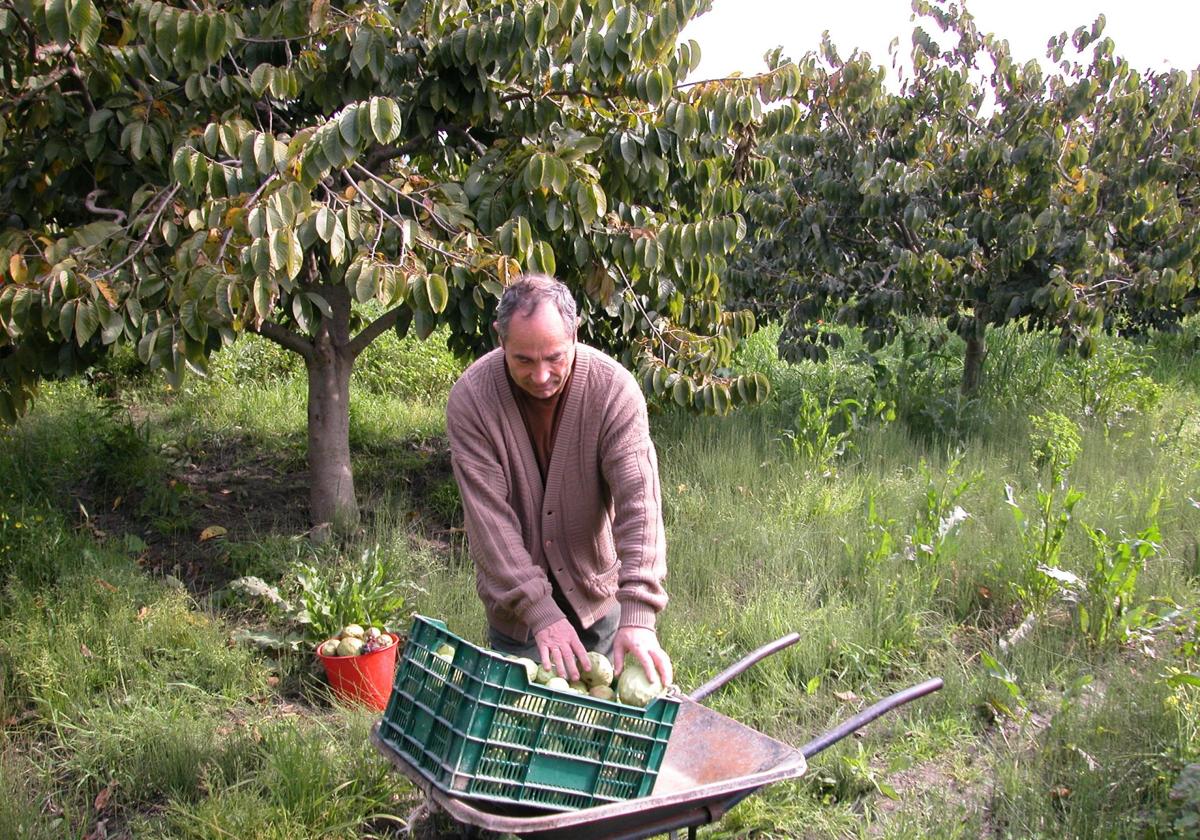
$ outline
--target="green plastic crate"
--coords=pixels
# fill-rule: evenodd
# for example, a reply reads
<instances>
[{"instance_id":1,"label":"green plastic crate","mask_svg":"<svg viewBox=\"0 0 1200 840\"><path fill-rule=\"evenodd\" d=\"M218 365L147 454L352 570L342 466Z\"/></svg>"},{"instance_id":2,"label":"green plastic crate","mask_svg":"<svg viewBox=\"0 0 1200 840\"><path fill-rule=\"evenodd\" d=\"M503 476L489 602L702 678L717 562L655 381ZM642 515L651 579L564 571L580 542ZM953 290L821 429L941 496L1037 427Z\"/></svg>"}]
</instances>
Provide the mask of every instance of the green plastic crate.
<instances>
[{"instance_id":1,"label":"green plastic crate","mask_svg":"<svg viewBox=\"0 0 1200 840\"><path fill-rule=\"evenodd\" d=\"M436 620L417 616L395 676L394 687L378 731L381 738L442 790L456 796L535 806L554 811L574 810L648 795L653 789L679 705L679 699L660 696L645 709L530 684L524 666L461 639ZM452 663L433 653L444 643L456 648Z\"/></svg>"}]
</instances>

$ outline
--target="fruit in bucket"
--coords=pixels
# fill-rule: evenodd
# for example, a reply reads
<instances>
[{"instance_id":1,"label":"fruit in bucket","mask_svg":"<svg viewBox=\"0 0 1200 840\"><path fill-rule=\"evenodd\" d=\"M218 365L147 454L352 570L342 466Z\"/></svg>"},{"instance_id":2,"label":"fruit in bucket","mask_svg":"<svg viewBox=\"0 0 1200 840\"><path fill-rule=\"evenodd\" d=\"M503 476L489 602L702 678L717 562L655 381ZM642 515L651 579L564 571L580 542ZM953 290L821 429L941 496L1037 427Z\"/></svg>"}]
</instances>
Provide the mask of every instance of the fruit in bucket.
<instances>
[{"instance_id":1,"label":"fruit in bucket","mask_svg":"<svg viewBox=\"0 0 1200 840\"><path fill-rule=\"evenodd\" d=\"M357 655L363 651L364 643L361 638L354 636L348 636L340 640L336 651L336 655L341 656L353 656Z\"/></svg>"},{"instance_id":2,"label":"fruit in bucket","mask_svg":"<svg viewBox=\"0 0 1200 840\"><path fill-rule=\"evenodd\" d=\"M365 629L360 624L349 624L342 628L338 635L322 642L317 647L317 652L322 656L354 656L386 649L396 642L396 638L382 629L374 626Z\"/></svg>"}]
</instances>

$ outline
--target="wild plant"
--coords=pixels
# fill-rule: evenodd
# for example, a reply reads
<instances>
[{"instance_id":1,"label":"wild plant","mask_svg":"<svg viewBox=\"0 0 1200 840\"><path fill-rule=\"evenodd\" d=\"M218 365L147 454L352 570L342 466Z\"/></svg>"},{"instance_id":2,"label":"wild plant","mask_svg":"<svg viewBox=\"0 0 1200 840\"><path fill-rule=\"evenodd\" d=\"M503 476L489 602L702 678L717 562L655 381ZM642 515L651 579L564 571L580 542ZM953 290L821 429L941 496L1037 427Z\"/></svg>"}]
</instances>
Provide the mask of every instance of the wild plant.
<instances>
[{"instance_id":1,"label":"wild plant","mask_svg":"<svg viewBox=\"0 0 1200 840\"><path fill-rule=\"evenodd\" d=\"M1152 524L1132 539L1118 539L1111 537L1102 529L1084 526L1093 550L1093 563L1080 596L1077 612L1080 630L1093 646L1098 648L1125 642L1134 631L1145 624L1147 604L1133 605L1137 579L1147 561L1158 554L1161 539L1158 527Z\"/></svg>"},{"instance_id":2,"label":"wild plant","mask_svg":"<svg viewBox=\"0 0 1200 840\"><path fill-rule=\"evenodd\" d=\"M1045 488L1039 480L1035 493L1036 503L1032 516L1026 514L1011 485L1005 483L1005 499L1019 532L1023 547L1024 561L1023 572L1013 585L1017 596L1031 612L1041 612L1060 591L1060 581L1056 576L1063 543L1076 506L1083 497L1082 492L1069 485L1067 479L1068 471L1078 456L1081 446L1081 439L1077 424L1055 411L1030 418L1033 425L1031 436L1032 455L1036 465L1049 471L1050 484Z\"/></svg>"},{"instance_id":3,"label":"wild plant","mask_svg":"<svg viewBox=\"0 0 1200 840\"><path fill-rule=\"evenodd\" d=\"M921 573L921 582L930 597L935 595L943 580L946 563L952 563L961 525L971 516L958 502L971 485L983 477L981 472L962 479L956 474L962 458L954 457L943 476L935 478L927 463L923 459L918 468L925 481L925 490L911 532L904 535L903 550L906 559L915 564Z\"/></svg>"},{"instance_id":4,"label":"wild plant","mask_svg":"<svg viewBox=\"0 0 1200 840\"><path fill-rule=\"evenodd\" d=\"M282 629L283 633L242 631L238 635L239 640L267 649L296 649L301 641L317 642L334 636L345 626L352 623L397 629L412 596L421 591L420 587L393 574L386 556L378 545L363 550L355 560L340 559L335 556L316 556L310 561L295 561L285 586L275 586L251 575L231 582L230 591L259 605L272 625Z\"/></svg>"},{"instance_id":5,"label":"wild plant","mask_svg":"<svg viewBox=\"0 0 1200 840\"><path fill-rule=\"evenodd\" d=\"M294 576L298 587L297 599L301 608L295 619L306 627L306 635L313 642L335 635L347 624L358 623L396 629L396 623L400 621L412 595L421 590L413 582L396 578L389 570L387 559L378 545L363 550L358 561L338 566L321 566L299 563L295 568Z\"/></svg>"},{"instance_id":6,"label":"wild plant","mask_svg":"<svg viewBox=\"0 0 1200 840\"><path fill-rule=\"evenodd\" d=\"M793 417L793 428L783 430L782 438L796 456L809 463L819 475L830 476L836 474L835 461L855 448L854 435L873 418L887 423L895 418L894 406L885 400L868 398L861 400L852 397L838 398L832 384L823 399L810 391L801 391L799 404Z\"/></svg>"},{"instance_id":7,"label":"wild plant","mask_svg":"<svg viewBox=\"0 0 1200 840\"><path fill-rule=\"evenodd\" d=\"M1099 422L1106 432L1118 425L1126 416L1147 412L1161 401L1165 389L1142 371L1151 361L1149 357L1135 349L1127 342L1103 342L1090 358L1071 357L1066 361L1070 380L1075 383L1075 395L1080 413Z\"/></svg>"}]
</instances>

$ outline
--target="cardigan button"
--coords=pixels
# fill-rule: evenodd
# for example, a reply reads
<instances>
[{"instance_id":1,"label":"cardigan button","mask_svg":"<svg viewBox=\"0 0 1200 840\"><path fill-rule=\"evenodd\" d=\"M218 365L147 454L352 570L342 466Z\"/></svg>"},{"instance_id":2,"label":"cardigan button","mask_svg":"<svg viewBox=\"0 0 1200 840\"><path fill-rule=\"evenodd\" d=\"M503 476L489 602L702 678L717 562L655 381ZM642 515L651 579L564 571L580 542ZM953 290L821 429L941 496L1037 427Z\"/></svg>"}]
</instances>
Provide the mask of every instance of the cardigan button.
<instances>
[{"instance_id":1,"label":"cardigan button","mask_svg":"<svg viewBox=\"0 0 1200 840\"><path fill-rule=\"evenodd\" d=\"M549 548L553 546L553 540L547 540L545 541L545 545L548 549Z\"/></svg>"}]
</instances>

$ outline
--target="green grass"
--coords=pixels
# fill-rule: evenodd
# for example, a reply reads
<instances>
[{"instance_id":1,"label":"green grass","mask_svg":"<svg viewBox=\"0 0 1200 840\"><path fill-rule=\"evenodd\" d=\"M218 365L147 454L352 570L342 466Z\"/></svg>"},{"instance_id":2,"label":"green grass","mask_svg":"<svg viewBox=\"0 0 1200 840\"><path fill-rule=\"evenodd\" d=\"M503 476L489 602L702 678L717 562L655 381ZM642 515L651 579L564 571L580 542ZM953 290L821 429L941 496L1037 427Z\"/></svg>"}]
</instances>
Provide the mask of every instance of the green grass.
<instances>
[{"instance_id":1,"label":"green grass","mask_svg":"<svg viewBox=\"0 0 1200 840\"><path fill-rule=\"evenodd\" d=\"M1194 363L1195 324L1187 332L1140 344L1112 340L1087 364L1058 358L1039 337L1015 332L993 335L983 391L967 401L957 395L957 347L906 357L893 347L878 355L881 377L853 361L854 341L827 366L780 363L767 329L740 351L737 364L772 375L775 397L757 410L717 420L654 414L668 537L670 604L659 625L682 687L693 688L748 651L795 630L801 641L761 663L709 699L710 707L797 746L892 691L938 675L946 686L814 758L806 778L766 789L703 833L712 837L1168 837L1182 802L1168 795L1185 765L1200 756L1200 697L1194 687L1167 684L1169 668L1197 675L1194 607L1200 580L1200 383ZM390 338L370 351L354 380L351 432L364 528L346 542L314 547L304 536L303 511L282 511L279 526L195 548L195 534L213 515L197 497L175 490L181 470L218 458L263 462L285 475L304 469L305 388L294 360L264 342L242 341L214 363L212 376L171 392L116 358L92 383L48 386L31 416L0 436L0 474L12 478L0 496L0 714L0 777L17 780L0 787L0 837L84 837L99 818L140 838L388 836L416 802L414 791L367 744L371 715L334 705L305 653L264 652L229 642L235 629L284 631L282 615L218 593L190 594L145 559L170 550L220 566L223 578L256 574L295 598L297 562L353 566L368 548L386 558L390 577L411 586L408 608L444 619L456 633L479 643L485 623L461 534L461 509L445 460L442 417L446 389L462 366L437 346ZM1080 431L1080 450L1065 478L1082 496L1062 541L1061 567L1086 577L1095 557L1082 523L1125 537L1156 524L1162 540L1130 594L1135 604L1184 609L1173 626L1122 645L1089 642L1071 605L1052 599L1030 633L1006 653L999 645L1030 609L1016 585L1032 568L1004 489L1031 515L1036 492L1054 482L1034 461L1031 415L1063 413ZM848 430L844 454L811 456L784 433L820 434L807 394L895 403L895 421L862 418ZM958 506L968 515L941 536L937 526ZM119 498L123 520L103 519Z\"/></svg>"}]
</instances>

